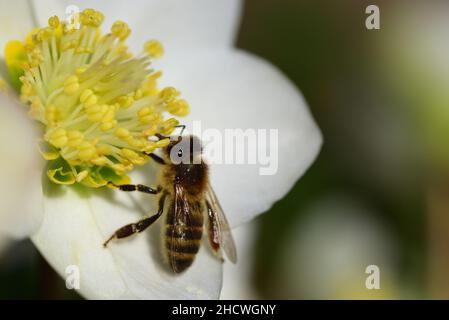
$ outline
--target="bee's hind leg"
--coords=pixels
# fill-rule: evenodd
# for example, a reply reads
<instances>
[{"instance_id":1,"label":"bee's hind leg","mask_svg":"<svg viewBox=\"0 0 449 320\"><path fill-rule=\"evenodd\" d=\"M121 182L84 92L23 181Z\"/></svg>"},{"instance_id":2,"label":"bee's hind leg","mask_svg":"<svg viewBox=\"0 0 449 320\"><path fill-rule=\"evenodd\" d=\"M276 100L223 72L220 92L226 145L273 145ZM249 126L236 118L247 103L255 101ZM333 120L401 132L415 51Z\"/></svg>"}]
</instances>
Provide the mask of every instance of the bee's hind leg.
<instances>
[{"instance_id":1,"label":"bee's hind leg","mask_svg":"<svg viewBox=\"0 0 449 320\"><path fill-rule=\"evenodd\" d=\"M124 226L115 231L113 235L102 245L106 247L111 240L125 238L137 233L139 233L143 231L155 222L162 214L164 210L164 203L167 195L165 192L159 200L159 207L157 213L149 217L143 219L135 223L132 223Z\"/></svg>"}]
</instances>

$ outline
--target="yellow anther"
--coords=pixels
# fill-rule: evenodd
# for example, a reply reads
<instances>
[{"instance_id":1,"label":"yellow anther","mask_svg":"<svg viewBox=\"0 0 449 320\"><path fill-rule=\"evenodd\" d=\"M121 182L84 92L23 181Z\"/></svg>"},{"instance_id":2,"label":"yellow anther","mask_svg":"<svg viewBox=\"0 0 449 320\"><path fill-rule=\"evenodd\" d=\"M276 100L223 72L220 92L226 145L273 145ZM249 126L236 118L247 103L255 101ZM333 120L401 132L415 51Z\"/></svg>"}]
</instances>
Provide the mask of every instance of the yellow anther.
<instances>
[{"instance_id":1,"label":"yellow anther","mask_svg":"<svg viewBox=\"0 0 449 320\"><path fill-rule=\"evenodd\" d=\"M40 29L38 28L34 28L26 35L25 42L25 46L29 48L34 48L36 44L34 40L35 40L36 36Z\"/></svg>"},{"instance_id":2,"label":"yellow anther","mask_svg":"<svg viewBox=\"0 0 449 320\"><path fill-rule=\"evenodd\" d=\"M56 29L60 24L60 21L58 16L53 16L48 19L48 24L52 29Z\"/></svg>"},{"instance_id":3,"label":"yellow anther","mask_svg":"<svg viewBox=\"0 0 449 320\"><path fill-rule=\"evenodd\" d=\"M190 111L190 109L189 105L186 100L181 99L179 100L175 100L167 104L167 111L174 115L184 117L182 116L186 116Z\"/></svg>"},{"instance_id":4,"label":"yellow anther","mask_svg":"<svg viewBox=\"0 0 449 320\"><path fill-rule=\"evenodd\" d=\"M97 149L98 154L103 155L110 155L112 151L110 146L108 145L99 145L98 144Z\"/></svg>"},{"instance_id":5,"label":"yellow anther","mask_svg":"<svg viewBox=\"0 0 449 320\"><path fill-rule=\"evenodd\" d=\"M157 126L154 125L146 129L142 132L143 135L147 137L152 136L154 136L157 132L157 128L158 130Z\"/></svg>"},{"instance_id":6,"label":"yellow anther","mask_svg":"<svg viewBox=\"0 0 449 320\"><path fill-rule=\"evenodd\" d=\"M80 96L80 102L84 104L84 106L88 108L97 104L98 99L96 95L94 94L92 90L88 89L85 89Z\"/></svg>"},{"instance_id":7,"label":"yellow anther","mask_svg":"<svg viewBox=\"0 0 449 320\"><path fill-rule=\"evenodd\" d=\"M139 121L144 124L150 124L156 122L161 118L161 115L158 113L151 113L145 116L139 117Z\"/></svg>"},{"instance_id":8,"label":"yellow anther","mask_svg":"<svg viewBox=\"0 0 449 320\"><path fill-rule=\"evenodd\" d=\"M121 155L125 158L129 160L132 164L142 165L145 161L145 159L137 154L137 153L129 149L123 148L121 151Z\"/></svg>"},{"instance_id":9,"label":"yellow anther","mask_svg":"<svg viewBox=\"0 0 449 320\"><path fill-rule=\"evenodd\" d=\"M116 172L116 174L120 175L124 175L126 171L126 167L124 165L120 164L115 164L110 167Z\"/></svg>"},{"instance_id":10,"label":"yellow anther","mask_svg":"<svg viewBox=\"0 0 449 320\"><path fill-rule=\"evenodd\" d=\"M130 160L134 158L137 158L138 157L137 153L131 150L124 148L122 150L121 148L121 153L123 157L125 157Z\"/></svg>"},{"instance_id":11,"label":"yellow anther","mask_svg":"<svg viewBox=\"0 0 449 320\"><path fill-rule=\"evenodd\" d=\"M35 87L28 82L29 81L22 80L21 95L25 97L26 98L34 95L35 93Z\"/></svg>"},{"instance_id":12,"label":"yellow anther","mask_svg":"<svg viewBox=\"0 0 449 320\"><path fill-rule=\"evenodd\" d=\"M53 35L53 29L49 27L45 27L45 28L40 29L36 36L37 37L39 42L46 40L50 40Z\"/></svg>"},{"instance_id":13,"label":"yellow anther","mask_svg":"<svg viewBox=\"0 0 449 320\"><path fill-rule=\"evenodd\" d=\"M160 118L160 114L156 112L155 111L155 107L153 106L149 107L145 107L141 108L138 112L139 119L141 123L146 124L150 124L153 122L158 122L156 121Z\"/></svg>"},{"instance_id":14,"label":"yellow anther","mask_svg":"<svg viewBox=\"0 0 449 320\"><path fill-rule=\"evenodd\" d=\"M78 40L71 40L66 42L65 42L61 45L61 49L62 51L66 51L70 49L74 49L77 48L78 44Z\"/></svg>"},{"instance_id":15,"label":"yellow anther","mask_svg":"<svg viewBox=\"0 0 449 320\"><path fill-rule=\"evenodd\" d=\"M128 139L127 141L130 146L134 148L139 149L143 148L145 145L145 140L135 139Z\"/></svg>"},{"instance_id":16,"label":"yellow anther","mask_svg":"<svg viewBox=\"0 0 449 320\"><path fill-rule=\"evenodd\" d=\"M143 157L139 157L137 158L132 160L132 163L135 165L142 165L146 163L147 161L147 159Z\"/></svg>"},{"instance_id":17,"label":"yellow anther","mask_svg":"<svg viewBox=\"0 0 449 320\"><path fill-rule=\"evenodd\" d=\"M168 103L174 100L179 94L179 93L175 88L171 87L167 87L163 89L162 90L159 94L159 98L167 103Z\"/></svg>"},{"instance_id":18,"label":"yellow anther","mask_svg":"<svg viewBox=\"0 0 449 320\"><path fill-rule=\"evenodd\" d=\"M46 121L47 121L49 126L52 127L55 125L56 117L56 107L52 105L50 105L46 107L45 115Z\"/></svg>"},{"instance_id":19,"label":"yellow anther","mask_svg":"<svg viewBox=\"0 0 449 320\"><path fill-rule=\"evenodd\" d=\"M154 81L158 79L162 76L162 71L157 71L155 72L154 72L147 77L147 81L148 80Z\"/></svg>"},{"instance_id":20,"label":"yellow anther","mask_svg":"<svg viewBox=\"0 0 449 320\"><path fill-rule=\"evenodd\" d=\"M155 142L148 142L142 149L143 152L147 153L151 153L155 151L157 147Z\"/></svg>"},{"instance_id":21,"label":"yellow anther","mask_svg":"<svg viewBox=\"0 0 449 320\"><path fill-rule=\"evenodd\" d=\"M113 107L111 106L105 105L105 107L107 110L104 115L102 120L104 123L108 122L112 122L115 118L115 111Z\"/></svg>"},{"instance_id":22,"label":"yellow anther","mask_svg":"<svg viewBox=\"0 0 449 320\"><path fill-rule=\"evenodd\" d=\"M99 27L102 23L104 19L104 17L102 13L93 9L86 9L80 14L81 23L86 26L97 27Z\"/></svg>"},{"instance_id":23,"label":"yellow anther","mask_svg":"<svg viewBox=\"0 0 449 320\"><path fill-rule=\"evenodd\" d=\"M144 107L142 108L138 111L138 115L139 117L143 117L147 115L152 113L154 111L154 107L153 110L149 107Z\"/></svg>"},{"instance_id":24,"label":"yellow anther","mask_svg":"<svg viewBox=\"0 0 449 320\"><path fill-rule=\"evenodd\" d=\"M130 59L133 57L132 52L131 54L128 50L128 46L123 42L120 42L117 46L115 51L117 55L124 59Z\"/></svg>"},{"instance_id":25,"label":"yellow anther","mask_svg":"<svg viewBox=\"0 0 449 320\"><path fill-rule=\"evenodd\" d=\"M94 145L91 142L85 141L81 143L81 144L78 148L79 152L78 153L78 157L83 161L88 161L92 159L92 158L96 158L96 149Z\"/></svg>"},{"instance_id":26,"label":"yellow anther","mask_svg":"<svg viewBox=\"0 0 449 320\"><path fill-rule=\"evenodd\" d=\"M73 130L68 132L67 131L68 142L68 146L73 147L77 147L83 142L84 136L80 131Z\"/></svg>"},{"instance_id":27,"label":"yellow anther","mask_svg":"<svg viewBox=\"0 0 449 320\"><path fill-rule=\"evenodd\" d=\"M56 106L55 113L55 120L56 122L60 122L64 120L64 112L63 108L60 107L62 106L58 106L57 108Z\"/></svg>"},{"instance_id":28,"label":"yellow anther","mask_svg":"<svg viewBox=\"0 0 449 320\"><path fill-rule=\"evenodd\" d=\"M63 147L67 144L68 140L67 135L65 129L61 128L57 128L59 129L55 129L49 136L49 140L48 141L54 146L58 148L62 148Z\"/></svg>"},{"instance_id":29,"label":"yellow anther","mask_svg":"<svg viewBox=\"0 0 449 320\"><path fill-rule=\"evenodd\" d=\"M86 109L87 116L89 121L94 122L98 122L102 121L103 118L108 109L108 106L106 105L94 105L87 108Z\"/></svg>"},{"instance_id":30,"label":"yellow anther","mask_svg":"<svg viewBox=\"0 0 449 320\"><path fill-rule=\"evenodd\" d=\"M169 145L170 141L170 140L168 137L167 139L163 139L156 142L156 147L159 148L163 148Z\"/></svg>"},{"instance_id":31,"label":"yellow anther","mask_svg":"<svg viewBox=\"0 0 449 320\"><path fill-rule=\"evenodd\" d=\"M162 72L158 71L153 73L147 77L147 79L142 86L143 94L146 96L156 96L158 93L157 83L157 79L162 75Z\"/></svg>"},{"instance_id":32,"label":"yellow anther","mask_svg":"<svg viewBox=\"0 0 449 320\"><path fill-rule=\"evenodd\" d=\"M114 121L104 122L100 125L100 129L103 131L107 131L112 129L113 128L117 125L117 120L112 120Z\"/></svg>"},{"instance_id":33,"label":"yellow anther","mask_svg":"<svg viewBox=\"0 0 449 320\"><path fill-rule=\"evenodd\" d=\"M134 98L130 96L122 96L118 98L117 101L121 107L122 107L126 108L131 106L134 102Z\"/></svg>"},{"instance_id":34,"label":"yellow anther","mask_svg":"<svg viewBox=\"0 0 449 320\"><path fill-rule=\"evenodd\" d=\"M122 139L126 139L130 137L130 134L128 130L124 128L119 128L115 131L115 134L118 138Z\"/></svg>"},{"instance_id":35,"label":"yellow anther","mask_svg":"<svg viewBox=\"0 0 449 320\"><path fill-rule=\"evenodd\" d=\"M102 156L96 158L90 161L92 162L92 163L98 166L104 166L108 163L108 159L106 157Z\"/></svg>"},{"instance_id":36,"label":"yellow anther","mask_svg":"<svg viewBox=\"0 0 449 320\"><path fill-rule=\"evenodd\" d=\"M75 93L79 88L79 80L77 76L76 75L72 75L68 77L67 77L65 81L64 82L64 91L67 95L71 95Z\"/></svg>"},{"instance_id":37,"label":"yellow anther","mask_svg":"<svg viewBox=\"0 0 449 320\"><path fill-rule=\"evenodd\" d=\"M131 33L131 29L129 28L128 24L122 21L115 21L111 28L111 33L122 41L126 40L130 34Z\"/></svg>"},{"instance_id":38,"label":"yellow anther","mask_svg":"<svg viewBox=\"0 0 449 320\"><path fill-rule=\"evenodd\" d=\"M147 41L144 45L144 49L147 54L152 58L157 59L161 57L164 53L164 49L162 45L159 41L155 40L149 40L151 41Z\"/></svg>"},{"instance_id":39,"label":"yellow anther","mask_svg":"<svg viewBox=\"0 0 449 320\"><path fill-rule=\"evenodd\" d=\"M177 125L179 125L179 121L174 118L170 118L163 122L160 129L160 131L163 135L167 135L171 134Z\"/></svg>"}]
</instances>

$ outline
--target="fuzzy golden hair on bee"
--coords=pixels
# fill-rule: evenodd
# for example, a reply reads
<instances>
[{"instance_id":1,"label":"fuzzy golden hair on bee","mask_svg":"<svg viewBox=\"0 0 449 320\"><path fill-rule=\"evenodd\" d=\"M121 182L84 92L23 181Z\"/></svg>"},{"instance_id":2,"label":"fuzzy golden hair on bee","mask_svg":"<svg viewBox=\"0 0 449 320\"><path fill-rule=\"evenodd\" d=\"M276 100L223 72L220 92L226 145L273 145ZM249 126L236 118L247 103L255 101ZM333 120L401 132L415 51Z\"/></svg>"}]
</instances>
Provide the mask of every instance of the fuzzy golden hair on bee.
<instances>
[{"instance_id":1,"label":"fuzzy golden hair on bee","mask_svg":"<svg viewBox=\"0 0 449 320\"><path fill-rule=\"evenodd\" d=\"M165 214L165 223L162 228L162 235L163 251L169 265L174 273L181 273L188 269L193 263L200 248L205 229L208 235L210 247L215 255L222 261L222 249L232 262L236 262L236 252L234 243L227 220L209 181L209 168L202 158L202 148L200 139L192 135L175 137L164 149L162 158L154 154L150 155L156 162L162 165L157 188L153 188L142 185L126 185L116 186L122 191L139 191L159 195L159 209L157 213L136 223L127 225L119 229L105 242L105 246L113 239L120 239L143 231L161 216Z\"/></svg>"}]
</instances>

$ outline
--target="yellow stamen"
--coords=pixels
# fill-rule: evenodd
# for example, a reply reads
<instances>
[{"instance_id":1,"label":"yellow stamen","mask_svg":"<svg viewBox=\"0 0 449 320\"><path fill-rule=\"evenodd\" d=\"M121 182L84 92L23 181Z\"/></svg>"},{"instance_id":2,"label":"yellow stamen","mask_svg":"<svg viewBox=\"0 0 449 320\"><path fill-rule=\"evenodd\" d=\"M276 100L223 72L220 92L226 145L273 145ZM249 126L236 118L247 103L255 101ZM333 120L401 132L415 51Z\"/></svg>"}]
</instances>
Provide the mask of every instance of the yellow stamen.
<instances>
[{"instance_id":1,"label":"yellow stamen","mask_svg":"<svg viewBox=\"0 0 449 320\"><path fill-rule=\"evenodd\" d=\"M48 25L53 29L59 28L57 27L61 24L60 23L59 17L55 16L51 16L53 17L50 17L48 21Z\"/></svg>"},{"instance_id":2,"label":"yellow stamen","mask_svg":"<svg viewBox=\"0 0 449 320\"><path fill-rule=\"evenodd\" d=\"M131 32L131 30L128 25L124 22L120 21L116 21L112 26L111 29L111 33L122 41L126 40L129 36Z\"/></svg>"},{"instance_id":3,"label":"yellow stamen","mask_svg":"<svg viewBox=\"0 0 449 320\"><path fill-rule=\"evenodd\" d=\"M155 40L150 40L145 43L144 48L145 52L151 57L155 59L158 59L163 56L164 52L164 49L162 45L159 41Z\"/></svg>"},{"instance_id":4,"label":"yellow stamen","mask_svg":"<svg viewBox=\"0 0 449 320\"><path fill-rule=\"evenodd\" d=\"M69 95L71 95L77 92L79 88L79 80L77 76L75 75L70 75L64 82L64 92Z\"/></svg>"},{"instance_id":5,"label":"yellow stamen","mask_svg":"<svg viewBox=\"0 0 449 320\"><path fill-rule=\"evenodd\" d=\"M63 147L67 144L68 140L67 134L65 129L61 128L59 128L51 132L48 139L50 143L54 146L58 148L62 148Z\"/></svg>"},{"instance_id":6,"label":"yellow stamen","mask_svg":"<svg viewBox=\"0 0 449 320\"><path fill-rule=\"evenodd\" d=\"M164 54L164 47L156 39L144 43L144 52L134 57L130 52L125 42L132 32L126 22L116 21L112 26L109 34L102 35L100 29L104 17L102 13L92 9L86 9L78 15L79 27L53 16L48 19L48 26L30 31L24 42L16 41L10 42L5 49L5 60L11 75L17 79L17 85L21 93L21 100L29 104L29 114L45 128L44 140L50 151L41 152L51 165L47 175L53 182L64 184L81 183L93 187L99 187L114 179L118 181L128 181L123 176L137 165L143 165L148 159L146 154L168 145L168 139L155 142L148 139L158 134L169 135L179 123L175 118L165 119L166 114L185 116L189 111L189 103L179 98L180 92L171 86L160 90L156 83L162 72L148 68L153 60ZM4 85L0 79L0 90Z\"/></svg>"}]
</instances>

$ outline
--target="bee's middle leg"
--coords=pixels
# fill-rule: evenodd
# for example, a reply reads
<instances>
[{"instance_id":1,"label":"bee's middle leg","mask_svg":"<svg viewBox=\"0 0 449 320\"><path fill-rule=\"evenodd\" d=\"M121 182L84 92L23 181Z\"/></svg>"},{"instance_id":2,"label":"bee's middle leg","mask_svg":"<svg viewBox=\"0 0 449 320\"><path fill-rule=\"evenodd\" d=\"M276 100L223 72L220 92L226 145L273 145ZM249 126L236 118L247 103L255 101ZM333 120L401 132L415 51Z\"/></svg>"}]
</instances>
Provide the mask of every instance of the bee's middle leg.
<instances>
[{"instance_id":1,"label":"bee's middle leg","mask_svg":"<svg viewBox=\"0 0 449 320\"><path fill-rule=\"evenodd\" d=\"M159 207L157 213L149 217L143 219L135 223L132 223L124 226L115 231L113 235L102 245L106 248L109 242L115 239L119 239L128 237L134 234L139 233L143 231L155 222L162 214L164 210L164 203L167 195L165 192L159 200Z\"/></svg>"}]
</instances>

